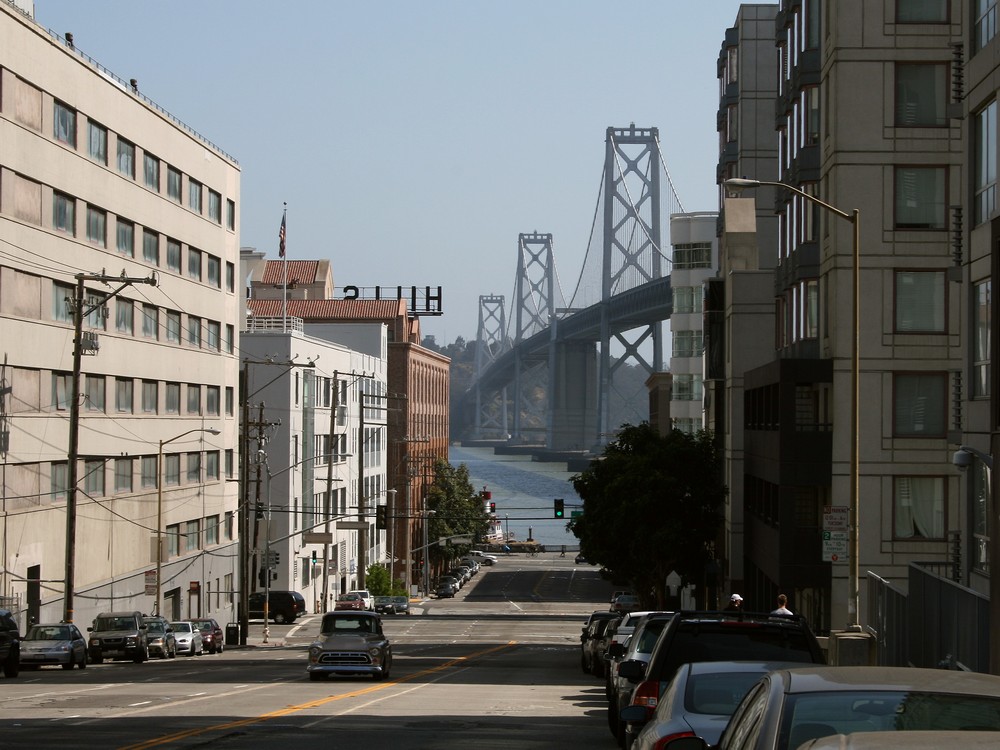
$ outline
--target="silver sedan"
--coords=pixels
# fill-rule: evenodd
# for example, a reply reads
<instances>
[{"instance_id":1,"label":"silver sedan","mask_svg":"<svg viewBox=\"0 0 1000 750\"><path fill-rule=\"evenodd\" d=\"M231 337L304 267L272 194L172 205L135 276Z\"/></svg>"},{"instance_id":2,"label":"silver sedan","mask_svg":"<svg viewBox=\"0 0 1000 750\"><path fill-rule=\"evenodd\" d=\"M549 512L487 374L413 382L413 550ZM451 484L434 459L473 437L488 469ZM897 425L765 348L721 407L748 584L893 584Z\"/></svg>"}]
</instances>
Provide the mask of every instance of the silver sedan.
<instances>
[{"instance_id":1,"label":"silver sedan","mask_svg":"<svg viewBox=\"0 0 1000 750\"><path fill-rule=\"evenodd\" d=\"M176 650L178 654L185 654L191 656L203 654L204 650L203 640L200 630L190 621L170 622L176 642Z\"/></svg>"}]
</instances>

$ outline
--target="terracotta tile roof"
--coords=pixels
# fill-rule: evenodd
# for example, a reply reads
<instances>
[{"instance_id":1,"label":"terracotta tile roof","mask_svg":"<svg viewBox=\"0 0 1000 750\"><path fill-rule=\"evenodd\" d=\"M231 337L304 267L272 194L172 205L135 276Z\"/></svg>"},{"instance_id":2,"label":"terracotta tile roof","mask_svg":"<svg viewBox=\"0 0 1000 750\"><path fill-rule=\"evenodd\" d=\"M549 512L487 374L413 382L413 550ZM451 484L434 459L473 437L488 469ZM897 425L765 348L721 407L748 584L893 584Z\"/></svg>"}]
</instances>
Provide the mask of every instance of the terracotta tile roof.
<instances>
[{"instance_id":1,"label":"terracotta tile roof","mask_svg":"<svg viewBox=\"0 0 1000 750\"><path fill-rule=\"evenodd\" d=\"M287 312L289 316L296 317L308 322L369 320L376 321L392 321L406 316L406 300L327 299L323 300L306 300L288 299L287 304ZM282 313L282 299L250 299L247 306L256 317L280 317Z\"/></svg>"},{"instance_id":2,"label":"terracotta tile roof","mask_svg":"<svg viewBox=\"0 0 1000 750\"><path fill-rule=\"evenodd\" d=\"M294 281L304 284L311 284L316 282L319 268L319 261L300 261L287 261L287 277L290 283ZM284 261L268 260L265 265L261 280L262 284L282 284L284 280Z\"/></svg>"}]
</instances>

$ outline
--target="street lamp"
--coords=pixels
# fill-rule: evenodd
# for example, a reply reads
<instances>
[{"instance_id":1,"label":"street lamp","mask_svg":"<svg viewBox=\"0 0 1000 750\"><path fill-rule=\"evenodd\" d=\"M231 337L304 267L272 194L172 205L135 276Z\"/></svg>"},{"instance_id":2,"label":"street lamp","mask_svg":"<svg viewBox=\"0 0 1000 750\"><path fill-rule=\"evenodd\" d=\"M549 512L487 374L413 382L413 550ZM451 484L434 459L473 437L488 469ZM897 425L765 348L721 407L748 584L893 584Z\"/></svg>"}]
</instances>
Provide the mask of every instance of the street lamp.
<instances>
[{"instance_id":1,"label":"street lamp","mask_svg":"<svg viewBox=\"0 0 1000 750\"><path fill-rule=\"evenodd\" d=\"M190 434L197 433L206 433L218 436L221 431L215 428L193 428L166 440L160 440L159 445L157 463L157 541L156 564L156 582L155 591L154 614L160 616L162 559L163 555L162 514L163 476L162 462L163 458L163 447Z\"/></svg>"},{"instance_id":2,"label":"street lamp","mask_svg":"<svg viewBox=\"0 0 1000 750\"><path fill-rule=\"evenodd\" d=\"M851 418L850 438L851 442L850 473L850 528L848 544L850 591L848 601L848 630L860 632L859 615L860 581L859 548L859 484L860 442L859 427L860 417L859 396L860 372L860 210L856 208L849 214L796 187L781 182L765 181L743 178L729 178L723 184L729 189L735 191L763 186L771 186L787 190L851 223L853 227L852 252L852 297Z\"/></svg>"}]
</instances>

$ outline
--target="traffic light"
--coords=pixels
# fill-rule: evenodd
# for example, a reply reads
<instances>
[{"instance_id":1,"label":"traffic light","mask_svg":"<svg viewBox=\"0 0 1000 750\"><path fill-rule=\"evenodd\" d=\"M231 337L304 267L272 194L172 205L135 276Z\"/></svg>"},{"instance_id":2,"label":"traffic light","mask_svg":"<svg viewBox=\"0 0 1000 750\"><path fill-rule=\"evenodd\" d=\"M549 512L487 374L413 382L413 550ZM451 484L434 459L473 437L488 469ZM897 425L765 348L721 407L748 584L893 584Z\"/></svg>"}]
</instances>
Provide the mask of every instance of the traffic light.
<instances>
[{"instance_id":1,"label":"traffic light","mask_svg":"<svg viewBox=\"0 0 1000 750\"><path fill-rule=\"evenodd\" d=\"M558 498L554 500L554 517L558 519L564 518L564 499Z\"/></svg>"},{"instance_id":2,"label":"traffic light","mask_svg":"<svg viewBox=\"0 0 1000 750\"><path fill-rule=\"evenodd\" d=\"M315 566L317 563L317 550L313 549L315 550L312 550L312 564Z\"/></svg>"},{"instance_id":3,"label":"traffic light","mask_svg":"<svg viewBox=\"0 0 1000 750\"><path fill-rule=\"evenodd\" d=\"M376 507L376 529L387 529L387 517L386 513L387 509L386 506L380 505Z\"/></svg>"},{"instance_id":4,"label":"traffic light","mask_svg":"<svg viewBox=\"0 0 1000 750\"><path fill-rule=\"evenodd\" d=\"M496 503L494 502L490 502L489 507L489 512L491 513L495 513L496 509Z\"/></svg>"}]
</instances>

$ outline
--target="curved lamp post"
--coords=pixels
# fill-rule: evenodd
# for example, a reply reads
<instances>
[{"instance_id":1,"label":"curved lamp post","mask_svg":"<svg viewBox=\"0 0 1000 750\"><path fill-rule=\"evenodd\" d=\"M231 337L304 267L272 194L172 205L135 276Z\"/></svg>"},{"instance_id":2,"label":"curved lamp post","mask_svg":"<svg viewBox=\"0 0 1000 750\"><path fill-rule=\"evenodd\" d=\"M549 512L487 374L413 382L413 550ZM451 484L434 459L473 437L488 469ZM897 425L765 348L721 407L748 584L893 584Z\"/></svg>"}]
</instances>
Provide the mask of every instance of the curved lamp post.
<instances>
[{"instance_id":1,"label":"curved lamp post","mask_svg":"<svg viewBox=\"0 0 1000 750\"><path fill-rule=\"evenodd\" d=\"M157 461L157 542L156 565L156 586L155 591L154 614L160 616L161 584L161 578L163 554L162 516L163 476L162 466L163 456L163 447L188 435L195 433L206 433L217 436L221 434L220 430L213 428L193 428L166 440L160 440Z\"/></svg>"},{"instance_id":2,"label":"curved lamp post","mask_svg":"<svg viewBox=\"0 0 1000 750\"><path fill-rule=\"evenodd\" d=\"M731 178L724 181L725 187L733 191L764 186L771 186L787 190L851 223L853 227L852 258L852 289L853 293L852 316L851 412L850 502L850 528L848 549L850 589L848 601L848 630L860 631L859 616L860 577L859 554L859 479L860 438L859 434L860 328L860 210L855 208L850 214L794 186L782 182L757 180L744 178Z\"/></svg>"}]
</instances>

